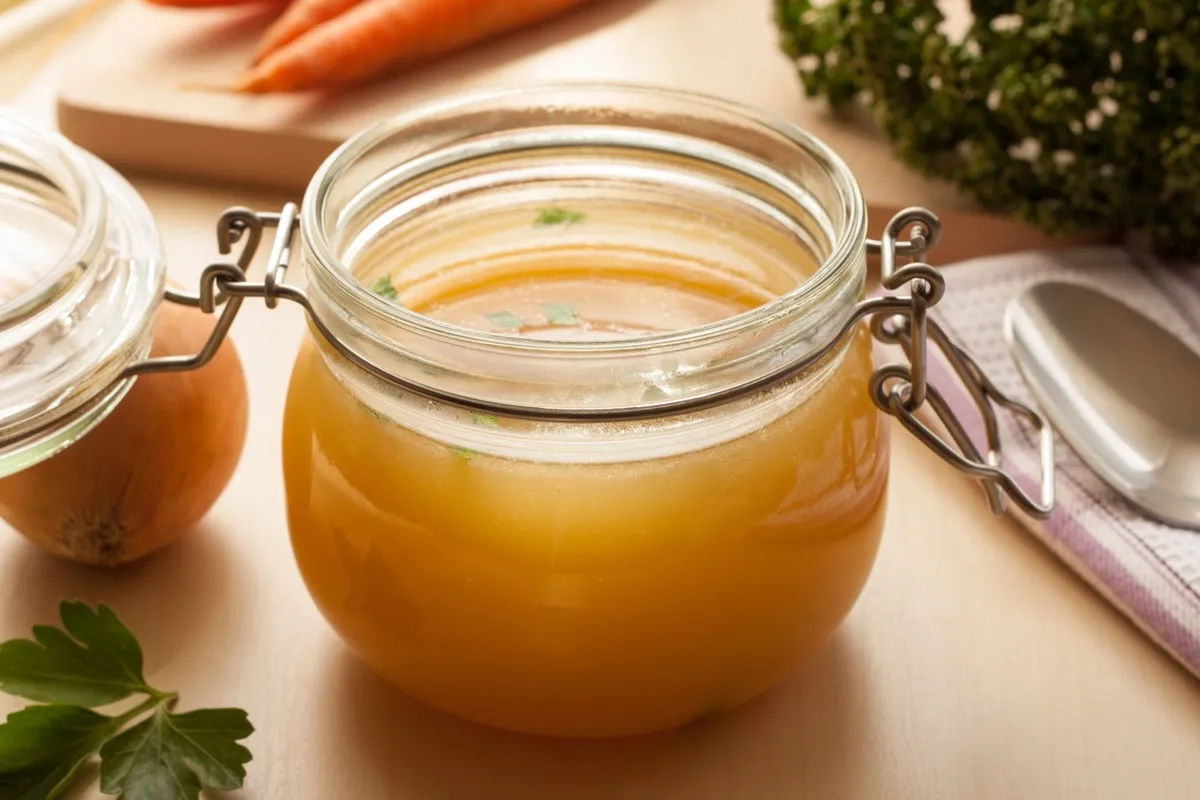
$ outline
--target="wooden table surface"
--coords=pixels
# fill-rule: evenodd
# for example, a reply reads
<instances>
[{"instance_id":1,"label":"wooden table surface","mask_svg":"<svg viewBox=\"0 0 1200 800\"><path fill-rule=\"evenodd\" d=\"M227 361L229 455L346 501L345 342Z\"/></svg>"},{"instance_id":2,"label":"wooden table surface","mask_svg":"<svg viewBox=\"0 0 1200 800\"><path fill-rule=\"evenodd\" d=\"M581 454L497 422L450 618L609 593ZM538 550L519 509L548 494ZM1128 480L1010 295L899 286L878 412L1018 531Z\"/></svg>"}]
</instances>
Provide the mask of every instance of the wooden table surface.
<instances>
[{"instance_id":1,"label":"wooden table surface","mask_svg":"<svg viewBox=\"0 0 1200 800\"><path fill-rule=\"evenodd\" d=\"M248 303L233 331L251 383L251 418L245 454L230 487L201 525L179 544L140 565L113 572L84 569L45 556L0 526L0 638L27 634L32 624L54 621L60 597L109 602L142 639L150 682L183 693L183 707L235 705L247 708L258 730L248 742L254 753L246 788L230 800L367 800L433 798L685 798L689 800L744 798L1128 798L1166 800L1200 797L1200 686L1011 521L989 517L979 490L895 427L889 519L877 565L861 601L827 647L781 689L705 725L647 738L596 743L544 740L484 729L423 708L375 677L350 656L316 612L298 576L287 539L280 460L280 417L292 356L305 333L299 309ZM202 188L141 177L134 180L160 221L174 279L193 286L200 268L216 255L210 234L218 212L233 203L271 209L286 198L239 189ZM49 75L19 102L36 121L49 122ZM94 786L72 793L73 800L101 798ZM17 708L20 702L0 697L0 712Z\"/></svg>"}]
</instances>

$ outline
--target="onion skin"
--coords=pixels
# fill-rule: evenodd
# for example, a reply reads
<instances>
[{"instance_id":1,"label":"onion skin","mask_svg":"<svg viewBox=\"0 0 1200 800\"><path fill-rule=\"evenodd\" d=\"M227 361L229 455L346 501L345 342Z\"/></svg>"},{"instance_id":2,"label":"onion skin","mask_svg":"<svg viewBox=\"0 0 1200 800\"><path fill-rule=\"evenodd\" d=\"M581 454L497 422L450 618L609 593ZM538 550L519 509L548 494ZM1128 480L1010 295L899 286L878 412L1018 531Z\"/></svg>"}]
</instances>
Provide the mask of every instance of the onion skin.
<instances>
[{"instance_id":1,"label":"onion skin","mask_svg":"<svg viewBox=\"0 0 1200 800\"><path fill-rule=\"evenodd\" d=\"M90 565L113 566L138 560L180 538L204 516L228 483L239 460L246 436L248 404L245 376L233 342L226 340L212 360L198 371L142 375L110 415L85 436L56 455L0 481L0 516L30 541L54 555ZM152 355L191 354L201 349L212 327L212 318L196 310L164 301L155 322Z\"/></svg>"}]
</instances>

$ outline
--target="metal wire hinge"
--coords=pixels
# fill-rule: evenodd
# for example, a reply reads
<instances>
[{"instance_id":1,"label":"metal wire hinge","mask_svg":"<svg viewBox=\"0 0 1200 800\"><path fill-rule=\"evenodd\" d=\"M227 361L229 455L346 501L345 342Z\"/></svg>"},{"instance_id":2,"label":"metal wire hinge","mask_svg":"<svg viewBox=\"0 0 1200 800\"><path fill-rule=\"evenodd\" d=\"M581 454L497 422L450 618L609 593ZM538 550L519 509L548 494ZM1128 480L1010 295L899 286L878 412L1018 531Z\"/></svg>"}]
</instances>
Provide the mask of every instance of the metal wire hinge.
<instances>
[{"instance_id":1,"label":"metal wire hinge","mask_svg":"<svg viewBox=\"0 0 1200 800\"><path fill-rule=\"evenodd\" d=\"M274 308L280 298L295 300L308 308L307 297L297 288L283 284L291 257L291 241L299 225L298 206L288 202L280 213L260 213L244 207L231 208L223 213L217 224L218 249L224 255L229 255L239 243L241 249L234 263L220 262L209 265L201 274L199 294L192 294L168 288L164 291L164 299L170 302L200 309L203 313L212 314L223 304L223 309L204 346L195 354L157 357L130 365L122 372L122 378L155 373L195 370L211 361L224 340L246 297L262 297L269 308ZM261 243L264 231L268 227L276 230L263 282L247 282L247 272Z\"/></svg>"},{"instance_id":2,"label":"metal wire hinge","mask_svg":"<svg viewBox=\"0 0 1200 800\"><path fill-rule=\"evenodd\" d=\"M981 479L992 512L1002 514L1008 499L1034 518L1048 518L1055 503L1054 434L1047 420L1036 410L1002 393L965 351L950 340L944 329L928 316L928 310L940 300L945 290L945 280L937 270L920 260L940 239L941 223L931 211L911 207L897 214L888 224L880 241L868 240L868 250L880 256L882 285L893 292L907 284L910 296L878 298L860 303L860 310L882 299L884 307L869 311L873 335L882 342L900 345L910 364L888 364L872 375L870 390L875 403L942 458L963 472ZM1038 498L1034 499L1004 470L997 408L1004 408L1029 424L1038 435L1041 474ZM974 401L983 421L987 451L985 460L954 411L928 379L928 349L930 342L936 345ZM952 445L917 417L924 406L930 408L953 440ZM906 266L896 267L899 257L912 259ZM906 229L910 229L908 240L900 239Z\"/></svg>"},{"instance_id":3,"label":"metal wire hinge","mask_svg":"<svg viewBox=\"0 0 1200 800\"><path fill-rule=\"evenodd\" d=\"M325 326L302 289L284 282L292 251L292 240L299 227L297 206L289 203L278 213L259 213L243 207L226 210L217 224L218 248L226 256L242 245L235 263L214 263L202 271L198 295L167 289L164 299L212 314L224 306L205 346L196 355L153 358L127 367L121 377L196 369L212 360L246 297L261 297L271 309L283 298L301 305L318 331L343 356L376 377L425 398L471 410L539 420L636 420L694 411L717 406L793 379L832 353L862 320L868 319L875 338L902 347L910 364L889 364L874 372L869 386L874 403L897 419L915 436L954 467L981 480L993 513L1003 513L1007 499L1035 518L1046 518L1054 506L1054 466L1053 433L1048 423L1036 410L1000 392L967 353L955 344L927 313L944 295L945 282L938 270L918 259L937 244L942 224L932 212L914 207L901 212L889 222L881 241L868 240L867 248L881 257L881 283L893 292L907 285L910 295L883 295L859 302L834 338L807 356L740 385L716 389L697 395L623 407L596 409L531 407L454 394L387 373L351 349ZM1004 408L1030 424L1039 435L1041 462L1039 499L1032 498L1004 469L996 408ZM936 344L975 402L984 423L987 453L983 456L941 394L928 381L928 343ZM246 273L268 228L276 229L263 282L247 281ZM948 442L917 416L924 407L932 410L954 442ZM896 266L899 258L911 259L904 267Z\"/></svg>"}]
</instances>

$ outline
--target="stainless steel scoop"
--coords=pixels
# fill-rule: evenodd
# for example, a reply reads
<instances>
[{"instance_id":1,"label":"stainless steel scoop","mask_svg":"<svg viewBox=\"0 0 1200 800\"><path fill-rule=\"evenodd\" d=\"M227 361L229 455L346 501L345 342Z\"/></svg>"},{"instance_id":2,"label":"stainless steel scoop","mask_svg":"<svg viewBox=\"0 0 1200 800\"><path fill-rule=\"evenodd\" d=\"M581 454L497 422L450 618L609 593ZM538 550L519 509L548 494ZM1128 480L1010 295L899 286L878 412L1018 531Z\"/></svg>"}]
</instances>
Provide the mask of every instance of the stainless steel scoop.
<instances>
[{"instance_id":1,"label":"stainless steel scoop","mask_svg":"<svg viewBox=\"0 0 1200 800\"><path fill-rule=\"evenodd\" d=\"M1004 327L1010 350L1035 399L1058 433L1101 478L1149 516L1175 526L1200 529L1200 356L1163 327L1116 299L1086 286L1063 283L1042 283L1027 290L1009 303Z\"/></svg>"}]
</instances>

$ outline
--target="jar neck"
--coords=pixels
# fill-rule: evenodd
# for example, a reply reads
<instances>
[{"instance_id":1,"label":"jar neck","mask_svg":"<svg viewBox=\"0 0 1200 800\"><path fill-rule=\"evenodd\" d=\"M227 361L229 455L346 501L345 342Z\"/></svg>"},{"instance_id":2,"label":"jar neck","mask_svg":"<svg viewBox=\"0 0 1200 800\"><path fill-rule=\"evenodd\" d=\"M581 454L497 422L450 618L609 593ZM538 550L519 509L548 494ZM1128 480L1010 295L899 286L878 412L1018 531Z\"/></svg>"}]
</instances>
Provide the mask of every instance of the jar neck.
<instances>
[{"instance_id":1,"label":"jar neck","mask_svg":"<svg viewBox=\"0 0 1200 800\"><path fill-rule=\"evenodd\" d=\"M628 408L662 399L688 400L743 385L828 347L852 313L865 279L865 210L856 185L841 161L804 133L715 100L619 86L507 92L469 100L375 127L345 145L317 174L305 200L304 252L314 310L331 332L378 371L457 396L563 410ZM707 325L616 341L544 341L473 330L437 321L372 293L367 287L379 275L434 275L503 257L534 258L548 240L533 222L540 209L567 206L588 221L554 231L552 250L561 259L601 251L616 261L646 252L757 281L772 299L749 311Z\"/></svg>"}]
</instances>

